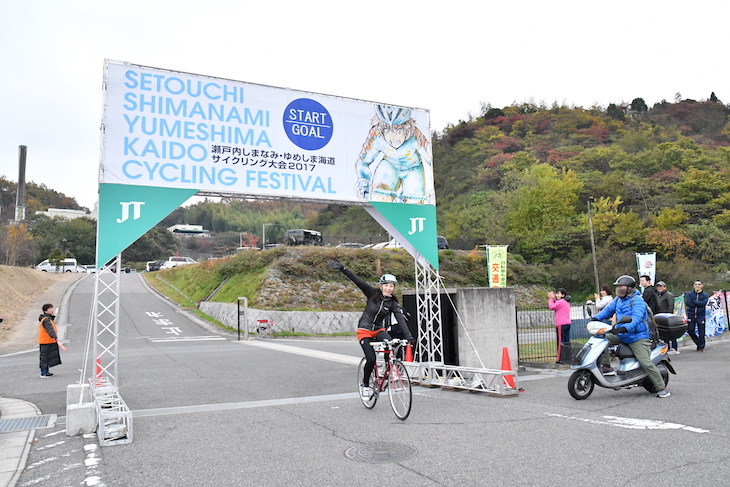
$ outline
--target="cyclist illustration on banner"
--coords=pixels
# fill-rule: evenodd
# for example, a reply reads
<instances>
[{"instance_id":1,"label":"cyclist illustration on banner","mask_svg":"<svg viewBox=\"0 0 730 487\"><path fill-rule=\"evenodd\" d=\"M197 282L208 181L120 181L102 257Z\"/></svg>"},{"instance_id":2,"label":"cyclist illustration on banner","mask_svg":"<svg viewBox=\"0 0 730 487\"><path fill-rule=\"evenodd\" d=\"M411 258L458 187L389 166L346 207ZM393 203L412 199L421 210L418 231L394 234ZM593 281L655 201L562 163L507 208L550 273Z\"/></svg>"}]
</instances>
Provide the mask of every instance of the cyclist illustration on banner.
<instances>
[{"instance_id":1,"label":"cyclist illustration on banner","mask_svg":"<svg viewBox=\"0 0 730 487\"><path fill-rule=\"evenodd\" d=\"M717 336L722 334L728 329L724 312L724 295L720 292L715 292L709 299L706 308L706 336Z\"/></svg>"},{"instance_id":2,"label":"cyclist illustration on banner","mask_svg":"<svg viewBox=\"0 0 730 487\"><path fill-rule=\"evenodd\" d=\"M424 164L432 165L431 147L428 140L416 125L416 121L412 118L410 109L384 105L376 105L375 113L369 133L356 162L356 169L358 177L356 188L357 196L360 200L417 204L435 204L432 177L427 177L431 173L426 171Z\"/></svg>"}]
</instances>

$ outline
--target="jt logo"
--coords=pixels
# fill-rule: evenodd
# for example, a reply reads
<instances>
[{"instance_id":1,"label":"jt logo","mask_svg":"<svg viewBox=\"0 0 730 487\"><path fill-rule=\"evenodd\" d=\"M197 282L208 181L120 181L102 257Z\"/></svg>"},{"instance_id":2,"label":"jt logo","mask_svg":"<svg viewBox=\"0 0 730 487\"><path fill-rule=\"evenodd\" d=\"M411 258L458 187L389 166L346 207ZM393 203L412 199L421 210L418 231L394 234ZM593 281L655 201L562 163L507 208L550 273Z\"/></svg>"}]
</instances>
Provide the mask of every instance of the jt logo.
<instances>
[{"instance_id":1,"label":"jt logo","mask_svg":"<svg viewBox=\"0 0 730 487\"><path fill-rule=\"evenodd\" d=\"M139 202L134 201L130 202L120 202L122 213L121 220L120 218L116 219L116 223L122 223L129 219L130 205L133 209L133 220L139 219L141 215L141 206L145 204L144 202Z\"/></svg>"},{"instance_id":2,"label":"jt logo","mask_svg":"<svg viewBox=\"0 0 730 487\"><path fill-rule=\"evenodd\" d=\"M408 235L412 235L417 232L419 232L419 233L424 231L424 221L427 219L424 217L417 217L415 218L410 218L411 224L411 229Z\"/></svg>"}]
</instances>

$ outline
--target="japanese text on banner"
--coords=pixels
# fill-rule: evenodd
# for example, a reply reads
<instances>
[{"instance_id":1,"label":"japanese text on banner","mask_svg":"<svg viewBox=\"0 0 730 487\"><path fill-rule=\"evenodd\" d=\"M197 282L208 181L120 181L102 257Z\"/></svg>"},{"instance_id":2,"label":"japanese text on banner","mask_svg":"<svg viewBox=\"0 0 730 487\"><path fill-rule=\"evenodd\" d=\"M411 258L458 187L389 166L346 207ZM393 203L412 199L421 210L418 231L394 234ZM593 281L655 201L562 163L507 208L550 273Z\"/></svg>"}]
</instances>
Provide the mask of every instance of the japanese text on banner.
<instances>
[{"instance_id":1,"label":"japanese text on banner","mask_svg":"<svg viewBox=\"0 0 730 487\"><path fill-rule=\"evenodd\" d=\"M487 246L487 261L489 276L490 287L506 287L507 273L507 246Z\"/></svg>"}]
</instances>

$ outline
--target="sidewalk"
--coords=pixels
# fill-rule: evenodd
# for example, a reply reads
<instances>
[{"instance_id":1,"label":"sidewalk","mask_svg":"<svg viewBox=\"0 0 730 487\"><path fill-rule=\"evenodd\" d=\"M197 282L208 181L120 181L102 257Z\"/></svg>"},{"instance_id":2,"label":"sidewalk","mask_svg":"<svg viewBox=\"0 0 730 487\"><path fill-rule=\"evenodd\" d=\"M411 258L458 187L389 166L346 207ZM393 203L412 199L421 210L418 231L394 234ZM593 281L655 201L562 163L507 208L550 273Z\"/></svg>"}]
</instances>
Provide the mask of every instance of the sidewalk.
<instances>
[{"instance_id":1,"label":"sidewalk","mask_svg":"<svg viewBox=\"0 0 730 487\"><path fill-rule=\"evenodd\" d=\"M0 433L0 487L14 487L24 468L30 448L34 438L35 430L20 431ZM0 417L3 421L11 419L39 416L41 413L36 406L28 402L16 399L0 398Z\"/></svg>"},{"instance_id":2,"label":"sidewalk","mask_svg":"<svg viewBox=\"0 0 730 487\"><path fill-rule=\"evenodd\" d=\"M38 318L42 304L47 302L54 303L59 308L58 319L58 325L67 325L67 309L70 295L67 291L73 287L86 274L68 274L65 278L55 283L40 296L34 302L19 325L10 342L6 343L4 349L12 354L37 348ZM34 428L29 430L0 432L0 487L14 487L24 469L35 433ZM31 418L42 414L40 410L33 404L24 400L0 397L0 422L20 418Z\"/></svg>"}]
</instances>

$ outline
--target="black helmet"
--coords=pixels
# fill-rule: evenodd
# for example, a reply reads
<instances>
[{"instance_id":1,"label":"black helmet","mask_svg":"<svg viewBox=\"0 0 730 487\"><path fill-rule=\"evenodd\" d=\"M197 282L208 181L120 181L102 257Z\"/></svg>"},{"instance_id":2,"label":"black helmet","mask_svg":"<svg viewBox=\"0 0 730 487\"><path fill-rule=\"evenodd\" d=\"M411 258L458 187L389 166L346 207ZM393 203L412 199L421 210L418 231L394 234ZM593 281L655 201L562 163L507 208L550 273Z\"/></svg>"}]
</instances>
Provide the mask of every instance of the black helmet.
<instances>
[{"instance_id":1,"label":"black helmet","mask_svg":"<svg viewBox=\"0 0 730 487\"><path fill-rule=\"evenodd\" d=\"M636 280L632 277L628 275L622 275L615 281L613 285L616 286L625 286L635 288L636 286Z\"/></svg>"}]
</instances>

